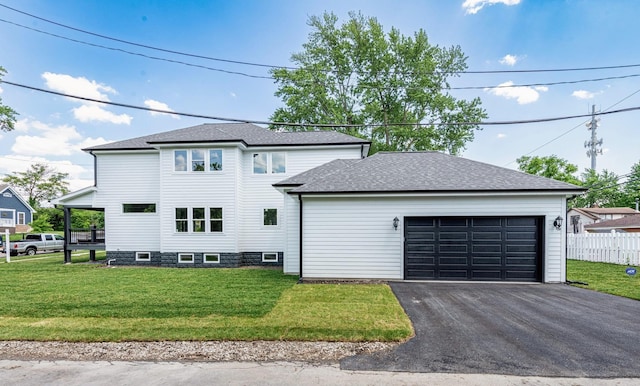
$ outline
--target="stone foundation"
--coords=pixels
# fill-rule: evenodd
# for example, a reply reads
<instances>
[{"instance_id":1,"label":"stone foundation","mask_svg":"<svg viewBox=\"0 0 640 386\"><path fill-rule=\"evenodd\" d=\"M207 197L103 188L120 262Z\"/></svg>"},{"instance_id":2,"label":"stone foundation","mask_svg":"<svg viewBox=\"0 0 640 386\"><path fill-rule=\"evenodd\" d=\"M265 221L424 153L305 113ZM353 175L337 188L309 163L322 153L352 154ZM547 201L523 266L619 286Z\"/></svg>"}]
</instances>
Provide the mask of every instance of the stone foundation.
<instances>
[{"instance_id":1,"label":"stone foundation","mask_svg":"<svg viewBox=\"0 0 640 386\"><path fill-rule=\"evenodd\" d=\"M119 266L147 266L189 268L232 268L248 266L264 266L283 267L283 252L278 252L278 262L262 262L262 252L223 253L219 253L220 256L219 263L205 263L203 260L203 253L185 251L179 253L188 253L193 254L194 261L189 263L178 263L178 253L170 252L163 253L156 251L137 251L140 252L148 252L152 255L150 261L136 261L136 251L106 251L106 258L110 265Z\"/></svg>"}]
</instances>

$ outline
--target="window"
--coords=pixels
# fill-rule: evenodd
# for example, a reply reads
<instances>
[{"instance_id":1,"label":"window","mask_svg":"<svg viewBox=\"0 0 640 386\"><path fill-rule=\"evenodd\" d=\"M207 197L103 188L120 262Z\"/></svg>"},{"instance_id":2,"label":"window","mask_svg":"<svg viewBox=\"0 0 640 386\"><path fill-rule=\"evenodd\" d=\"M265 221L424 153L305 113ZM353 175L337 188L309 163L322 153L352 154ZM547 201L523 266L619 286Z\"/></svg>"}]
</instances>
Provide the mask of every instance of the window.
<instances>
[{"instance_id":1,"label":"window","mask_svg":"<svg viewBox=\"0 0 640 386\"><path fill-rule=\"evenodd\" d=\"M176 208L175 212L176 232L188 232L188 213L187 208Z\"/></svg>"},{"instance_id":2,"label":"window","mask_svg":"<svg viewBox=\"0 0 640 386\"><path fill-rule=\"evenodd\" d=\"M123 213L155 213L156 211L156 204L152 203L143 203L141 204L123 204Z\"/></svg>"},{"instance_id":3,"label":"window","mask_svg":"<svg viewBox=\"0 0 640 386\"><path fill-rule=\"evenodd\" d=\"M205 223L206 225L205 216L205 208L193 208L192 210L193 232L205 232Z\"/></svg>"},{"instance_id":4,"label":"window","mask_svg":"<svg viewBox=\"0 0 640 386\"><path fill-rule=\"evenodd\" d=\"M222 150L209 150L209 170L212 171L218 171L222 170Z\"/></svg>"},{"instance_id":5,"label":"window","mask_svg":"<svg viewBox=\"0 0 640 386\"><path fill-rule=\"evenodd\" d=\"M189 150L174 150L174 171L179 172L189 172L221 171L223 166L223 153L222 149L191 149Z\"/></svg>"},{"instance_id":6,"label":"window","mask_svg":"<svg viewBox=\"0 0 640 386\"><path fill-rule=\"evenodd\" d=\"M64 240L64 237L60 235L54 235L56 241L57 240Z\"/></svg>"},{"instance_id":7,"label":"window","mask_svg":"<svg viewBox=\"0 0 640 386\"><path fill-rule=\"evenodd\" d=\"M191 150L191 165L192 165L191 169L192 171L203 172L205 171L205 151L203 150Z\"/></svg>"},{"instance_id":8,"label":"window","mask_svg":"<svg viewBox=\"0 0 640 386\"><path fill-rule=\"evenodd\" d=\"M206 253L203 256L203 263L208 264L215 264L220 263L220 254Z\"/></svg>"},{"instance_id":9,"label":"window","mask_svg":"<svg viewBox=\"0 0 640 386\"><path fill-rule=\"evenodd\" d=\"M174 171L187 171L187 151L185 150L178 150L174 151Z\"/></svg>"},{"instance_id":10,"label":"window","mask_svg":"<svg viewBox=\"0 0 640 386\"><path fill-rule=\"evenodd\" d=\"M272 253L262 253L262 262L278 262L278 254L274 252Z\"/></svg>"},{"instance_id":11,"label":"window","mask_svg":"<svg viewBox=\"0 0 640 386\"><path fill-rule=\"evenodd\" d=\"M45 236L45 241L53 241L54 239L53 235L48 234L46 235Z\"/></svg>"},{"instance_id":12,"label":"window","mask_svg":"<svg viewBox=\"0 0 640 386\"><path fill-rule=\"evenodd\" d=\"M277 174L284 173L286 172L285 159L285 153L271 153L271 173Z\"/></svg>"},{"instance_id":13,"label":"window","mask_svg":"<svg viewBox=\"0 0 640 386\"><path fill-rule=\"evenodd\" d=\"M257 153L253 154L253 173L256 174L267 174L268 169L267 166L267 153Z\"/></svg>"},{"instance_id":14,"label":"window","mask_svg":"<svg viewBox=\"0 0 640 386\"><path fill-rule=\"evenodd\" d=\"M138 261L144 261L148 262L151 261L151 256L150 252L136 252L135 256L135 260Z\"/></svg>"},{"instance_id":15,"label":"window","mask_svg":"<svg viewBox=\"0 0 640 386\"><path fill-rule=\"evenodd\" d=\"M263 225L268 226L277 226L278 224L278 218L277 209L264 209L263 212Z\"/></svg>"},{"instance_id":16,"label":"window","mask_svg":"<svg viewBox=\"0 0 640 386\"><path fill-rule=\"evenodd\" d=\"M213 232L222 232L223 230L223 217L222 208L210 208L210 231Z\"/></svg>"},{"instance_id":17,"label":"window","mask_svg":"<svg viewBox=\"0 0 640 386\"><path fill-rule=\"evenodd\" d=\"M194 254L190 253L179 253L178 256L178 263L194 263Z\"/></svg>"},{"instance_id":18,"label":"window","mask_svg":"<svg viewBox=\"0 0 640 386\"><path fill-rule=\"evenodd\" d=\"M18 212L18 219L17 224L20 225L25 225L25 212Z\"/></svg>"},{"instance_id":19,"label":"window","mask_svg":"<svg viewBox=\"0 0 640 386\"><path fill-rule=\"evenodd\" d=\"M281 152L276 152L272 153L253 153L253 174L265 174L269 173L274 174L279 174L286 173L286 158L285 153Z\"/></svg>"}]
</instances>

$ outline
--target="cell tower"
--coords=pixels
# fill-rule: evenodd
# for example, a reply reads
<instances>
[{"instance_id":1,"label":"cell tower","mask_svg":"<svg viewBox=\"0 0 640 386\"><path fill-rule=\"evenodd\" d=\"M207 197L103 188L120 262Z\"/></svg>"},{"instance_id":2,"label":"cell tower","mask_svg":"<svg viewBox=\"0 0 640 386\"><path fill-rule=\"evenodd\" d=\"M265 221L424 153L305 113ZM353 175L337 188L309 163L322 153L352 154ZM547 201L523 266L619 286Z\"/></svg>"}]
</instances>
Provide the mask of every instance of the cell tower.
<instances>
[{"instance_id":1,"label":"cell tower","mask_svg":"<svg viewBox=\"0 0 640 386\"><path fill-rule=\"evenodd\" d=\"M591 131L591 139L585 142L584 146L588 149L586 155L591 158L591 169L595 171L596 167L596 157L598 154L602 155L603 153L601 147L603 143L603 139L597 139L596 132L597 127L599 126L600 118L596 118L595 105L592 105L592 116L591 121L586 123L586 127Z\"/></svg>"}]
</instances>

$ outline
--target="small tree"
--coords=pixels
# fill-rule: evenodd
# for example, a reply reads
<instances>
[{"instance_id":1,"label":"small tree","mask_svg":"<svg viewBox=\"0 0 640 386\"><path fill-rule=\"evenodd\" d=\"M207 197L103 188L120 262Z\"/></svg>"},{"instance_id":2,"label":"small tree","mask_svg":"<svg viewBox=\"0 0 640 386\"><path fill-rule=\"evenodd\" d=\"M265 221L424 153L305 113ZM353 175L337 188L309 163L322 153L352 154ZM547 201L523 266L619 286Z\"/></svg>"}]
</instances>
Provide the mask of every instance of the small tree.
<instances>
[{"instance_id":1,"label":"small tree","mask_svg":"<svg viewBox=\"0 0 640 386\"><path fill-rule=\"evenodd\" d=\"M620 178L614 173L604 169L600 174L591 169L588 169L582 174L583 186L590 190L572 200L572 206L577 207L590 207L596 205L602 207L615 207L620 205L622 195Z\"/></svg>"},{"instance_id":2,"label":"small tree","mask_svg":"<svg viewBox=\"0 0 640 386\"><path fill-rule=\"evenodd\" d=\"M60 173L46 164L38 163L30 166L28 170L24 172L14 172L4 177L2 181L24 192L28 199L29 204L34 208L40 207L40 203L44 201L50 200L62 194L67 193L69 184L66 180L68 173Z\"/></svg>"},{"instance_id":3,"label":"small tree","mask_svg":"<svg viewBox=\"0 0 640 386\"><path fill-rule=\"evenodd\" d=\"M52 225L49 221L49 217L47 213L41 213L35 220L31 222L30 226L31 226L34 232L49 232L54 230L53 226Z\"/></svg>"}]
</instances>

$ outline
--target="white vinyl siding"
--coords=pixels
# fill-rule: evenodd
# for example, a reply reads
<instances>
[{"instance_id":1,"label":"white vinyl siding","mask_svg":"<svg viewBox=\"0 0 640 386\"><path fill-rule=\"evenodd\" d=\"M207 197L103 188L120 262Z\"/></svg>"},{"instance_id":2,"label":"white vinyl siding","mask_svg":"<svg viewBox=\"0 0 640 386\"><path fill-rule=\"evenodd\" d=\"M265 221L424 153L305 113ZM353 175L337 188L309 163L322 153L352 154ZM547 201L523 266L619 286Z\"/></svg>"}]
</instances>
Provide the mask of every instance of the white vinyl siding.
<instances>
[{"instance_id":1,"label":"white vinyl siding","mask_svg":"<svg viewBox=\"0 0 640 386\"><path fill-rule=\"evenodd\" d=\"M159 186L161 207L160 212L161 232L163 236L160 251L165 252L180 252L186 250L190 252L208 252L215 246L215 251L233 253L238 252L237 245L238 230L236 216L239 180L236 171L239 149L234 146L221 148L221 153L224 165L222 170L201 172L173 172L174 149L162 149L160 159L161 178ZM187 208L189 217L188 232L175 232L175 208ZM210 208L223 208L223 232L210 232ZM194 208L204 208L204 214L205 232L194 232ZM202 146L206 156L210 157L211 146ZM194 150L193 146L185 150Z\"/></svg>"},{"instance_id":2,"label":"white vinyl siding","mask_svg":"<svg viewBox=\"0 0 640 386\"><path fill-rule=\"evenodd\" d=\"M295 175L339 158L346 159L359 159L361 152L360 146L350 147L315 149L308 148L290 149L249 149L243 153L242 205L240 209L240 221L243 225L239 246L241 251L284 251L286 227L280 214L284 209L284 196L271 185ZM264 174L253 174L253 155L258 153L283 154L286 161L286 173ZM265 226L263 215L264 208L277 209L280 226Z\"/></svg>"},{"instance_id":3,"label":"white vinyl siding","mask_svg":"<svg viewBox=\"0 0 640 386\"><path fill-rule=\"evenodd\" d=\"M403 222L404 216L541 216L545 218L543 229L543 282L561 282L565 281L564 232L553 228L553 220L560 214L564 217L566 200L564 196L505 196L489 197L480 196L476 197L392 197L385 198L349 197L339 198L303 197L303 278L367 278L404 279ZM288 262L285 257L286 273L295 266L295 262ZM393 219L397 216L400 220L398 230L393 229Z\"/></svg>"},{"instance_id":4,"label":"white vinyl siding","mask_svg":"<svg viewBox=\"0 0 640 386\"><path fill-rule=\"evenodd\" d=\"M106 249L110 251L120 250L125 251L158 251L160 247L160 225L158 213L123 213L123 203L156 203L160 202L159 185L159 154L155 152L134 153L126 152L97 154L97 192L93 194L87 194L72 202L76 205L84 201L97 208L104 208Z\"/></svg>"}]
</instances>

